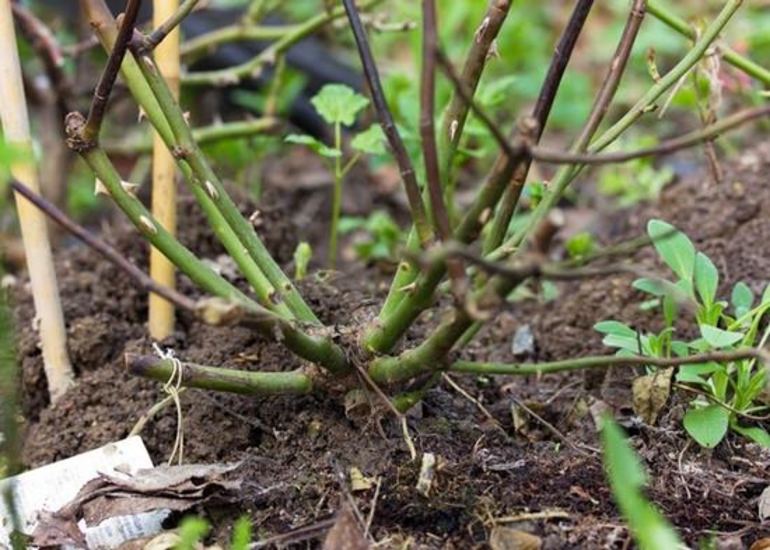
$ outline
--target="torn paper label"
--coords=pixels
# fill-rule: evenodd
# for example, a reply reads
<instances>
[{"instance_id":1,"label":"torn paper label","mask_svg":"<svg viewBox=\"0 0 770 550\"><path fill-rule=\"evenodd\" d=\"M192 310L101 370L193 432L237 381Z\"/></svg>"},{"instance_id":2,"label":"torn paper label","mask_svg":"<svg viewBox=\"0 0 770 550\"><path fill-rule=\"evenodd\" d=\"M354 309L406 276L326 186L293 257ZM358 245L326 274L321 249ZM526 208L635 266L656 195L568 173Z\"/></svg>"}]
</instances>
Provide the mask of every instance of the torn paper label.
<instances>
[{"instance_id":1,"label":"torn paper label","mask_svg":"<svg viewBox=\"0 0 770 550\"><path fill-rule=\"evenodd\" d=\"M118 442L0 481L0 495L11 485L17 511L25 534L32 534L42 514L55 512L71 501L85 484L102 473L111 475L132 474L141 469L152 468L153 464L140 437L135 436ZM125 541L154 534L160 531L162 522L168 514L168 510L108 519L96 526L86 528L84 521L79 524L89 549L108 549L117 547ZM9 547L9 534L13 527L10 513L0 498L0 548Z\"/></svg>"}]
</instances>

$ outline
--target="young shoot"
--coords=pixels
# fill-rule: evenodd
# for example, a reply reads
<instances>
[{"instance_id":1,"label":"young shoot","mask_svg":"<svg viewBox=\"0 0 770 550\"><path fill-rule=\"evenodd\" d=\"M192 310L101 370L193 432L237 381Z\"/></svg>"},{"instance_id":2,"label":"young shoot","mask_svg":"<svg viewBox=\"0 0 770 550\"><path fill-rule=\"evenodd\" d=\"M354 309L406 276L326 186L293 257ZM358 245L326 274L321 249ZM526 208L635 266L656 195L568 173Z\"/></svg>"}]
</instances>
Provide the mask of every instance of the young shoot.
<instances>
[{"instance_id":1,"label":"young shoot","mask_svg":"<svg viewBox=\"0 0 770 550\"><path fill-rule=\"evenodd\" d=\"M661 259L675 275L674 280L643 278L635 280L632 286L652 297L644 307L661 307L665 327L658 333L641 333L618 321L601 321L594 328L605 335L603 344L618 349L618 355L642 355L652 357L686 357L690 355L754 347L763 348L770 334L770 328L764 328L762 321L770 307L770 285L766 288L758 305L750 288L744 282L738 282L732 289L730 302L718 299L719 273L713 262L704 254L698 251L684 232L661 220L651 220L648 225L648 233ZM682 365L674 376L675 384L696 395L684 417L684 426L691 437L703 447L711 448L720 443L730 429L770 449L770 435L763 426L750 424L770 408L765 392L767 372L753 357L725 362L712 361ZM675 338L679 313L691 315L689 320L698 327L699 337L688 341Z\"/></svg>"},{"instance_id":2,"label":"young shoot","mask_svg":"<svg viewBox=\"0 0 770 550\"><path fill-rule=\"evenodd\" d=\"M297 246L294 252L293 256L295 268L295 280L299 281L305 278L308 272L308 266L312 258L312 249L309 243L302 241Z\"/></svg>"},{"instance_id":3,"label":"young shoot","mask_svg":"<svg viewBox=\"0 0 770 550\"><path fill-rule=\"evenodd\" d=\"M349 87L341 84L327 84L311 100L316 111L333 129L333 145L330 147L312 136L293 134L286 137L287 142L305 145L326 161L333 176L333 192L327 265L332 270L336 265L338 246L339 222L341 210L343 183L345 176L364 154L385 154L384 137L379 125L372 125L366 130L354 136L350 142L353 154L345 154L343 140L343 128L348 128L354 125L358 113L369 104L369 100Z\"/></svg>"}]
</instances>

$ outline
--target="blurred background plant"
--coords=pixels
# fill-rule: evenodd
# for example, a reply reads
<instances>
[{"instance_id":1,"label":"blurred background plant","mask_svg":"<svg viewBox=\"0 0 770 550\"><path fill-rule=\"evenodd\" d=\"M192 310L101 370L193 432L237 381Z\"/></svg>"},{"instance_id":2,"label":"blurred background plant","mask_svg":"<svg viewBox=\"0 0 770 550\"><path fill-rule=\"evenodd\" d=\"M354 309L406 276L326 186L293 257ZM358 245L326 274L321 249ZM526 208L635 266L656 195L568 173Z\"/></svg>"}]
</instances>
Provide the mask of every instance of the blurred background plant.
<instances>
[{"instance_id":1,"label":"blurred background plant","mask_svg":"<svg viewBox=\"0 0 770 550\"><path fill-rule=\"evenodd\" d=\"M511 125L515 116L534 100L552 53L552 45L569 12L570 5L523 0L515 2L496 46L496 58L483 75L476 100L497 119ZM420 58L419 3L403 0L391 0L386 10L376 8L366 21L371 30L375 58L382 63L385 91L419 175L423 173L418 130L418 79L413 78ZM597 7L592 14L562 84L549 123L549 138L562 147L574 135L590 108L592 94L613 51L605 46L621 32L627 1L611 0ZM661 119L635 125L617 146L627 148L655 145L663 137L700 124L700 108L717 87L726 111L731 103L759 103L760 90L746 77L725 63L681 82L661 114ZM308 82L307 74L288 64L279 64L269 85L258 89L240 87L223 92L195 86L183 89L183 104L204 107L190 110L197 125L270 113L282 118ZM591 170L586 177L595 182L596 192L610 197L610 205L627 206L640 201L652 200L678 175L690 173L706 155L698 151L661 162L645 159ZM646 17L613 109L625 108L688 47L688 39L677 35L654 17ZM279 154L283 132L272 132L228 137L203 145L221 174L259 197L264 159ZM486 9L486 2L460 2L440 0L440 42L451 59L460 59ZM761 30L770 24L770 9L760 2L750 3L738 14L725 32L724 41L736 50L756 59L770 59L770 38ZM64 49L64 73L75 82L87 64L104 62L102 50L94 48L82 57L73 55L79 43L77 27L47 0L30 0L23 3L45 17ZM496 150L494 140L475 117L471 117L456 159L464 168L460 176L467 186L489 165ZM128 179L139 184L148 176L148 150L125 146L141 142L147 129L139 124L127 129L122 120L106 121L104 142L124 151ZM58 183L66 197L62 200L76 217L83 219L102 208L103 200L93 194L93 181L78 159L69 158L66 180ZM262 13L290 22L304 21L326 8L322 0L306 0L292 3L264 2ZM350 34L342 31L347 22L340 18L317 33L335 56L354 68L357 64ZM675 5L676 14L698 27L721 3L686 0ZM20 40L25 69L33 82L46 71L28 41ZM209 8L245 8L250 0L211 0ZM452 86L445 78L438 78L437 105L447 102ZM12 214L5 209L0 226L2 233L12 233ZM720 140L719 147L737 150L740 136ZM551 169L535 169L531 179L548 181ZM225 94L228 107L221 116L207 106L220 104ZM592 193L570 196L573 201L591 200ZM37 126L51 125L41 116L37 116ZM366 258L359 241L357 255ZM48 146L41 142L39 152ZM378 256L385 249L377 246Z\"/></svg>"}]
</instances>

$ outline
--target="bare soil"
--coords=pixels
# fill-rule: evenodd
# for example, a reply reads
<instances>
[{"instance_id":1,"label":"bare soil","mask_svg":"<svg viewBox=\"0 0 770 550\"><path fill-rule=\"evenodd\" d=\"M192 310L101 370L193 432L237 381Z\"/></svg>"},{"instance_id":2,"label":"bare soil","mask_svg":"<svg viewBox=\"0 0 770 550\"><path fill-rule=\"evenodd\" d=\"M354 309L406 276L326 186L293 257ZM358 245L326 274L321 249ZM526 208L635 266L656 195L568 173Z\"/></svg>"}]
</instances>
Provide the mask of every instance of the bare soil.
<instances>
[{"instance_id":1,"label":"bare soil","mask_svg":"<svg viewBox=\"0 0 770 550\"><path fill-rule=\"evenodd\" d=\"M650 473L649 495L691 544L712 537L739 549L770 533L770 525L758 522L756 501L768 482L769 453L732 436L712 452L702 450L688 440L680 427L687 396L674 396L656 427L637 421L629 407L632 371L611 372L604 379L576 374L523 378L453 377L498 422L498 428L478 406L445 382L434 388L408 419L417 453L432 452L439 456L439 469L428 498L415 491L420 461L412 461L399 424L389 415L348 415L339 398L319 394L298 398L252 398L189 390L183 396L186 462L243 461L242 474L246 482L241 501L229 507L198 510L218 526L214 537L225 541L234 518L248 513L260 538L283 533L330 518L349 496L365 516L374 507L372 534L387 547L399 548L411 539L413 548L485 548L492 528L498 522L541 536L544 548L627 548L630 540L605 481L591 406L600 401L609 405L626 426ZM127 376L121 362L125 351L152 352L145 333L146 299L123 274L84 248L74 246L59 253L58 264L73 361L79 373L78 385L53 407L47 403L30 298L19 284L16 312L19 350L24 373L25 463L32 468L125 437L141 414L164 397L158 383ZM642 234L647 219L660 216L683 228L721 270L723 292L740 279L761 293L770 272L770 143L748 152L726 170L725 182L716 188L700 177L679 182L667 189L660 203L602 217L592 224L605 243ZM613 276L560 285L558 299L545 305L533 300L511 304L464 353L471 358L512 361L511 342L516 329L528 323L535 337L535 351L526 360L545 360L608 352L591 326L600 319L617 318L644 328L655 321L637 308L642 297L630 288L630 278ZM297 358L248 330L202 326L181 314L177 333L165 343L185 360L239 369L286 370L299 366ZM320 244L325 237L328 188L322 185L292 194L278 191L289 176L279 175L267 180L260 232L281 262L288 263L298 237ZM374 313L388 279L380 268L358 266L323 278L313 277L301 286L319 315L342 330L353 330ZM166 460L176 433L174 410L166 410L147 425L142 435L155 462ZM190 200L183 202L183 240L201 255L214 259L221 253ZM118 222L103 234L138 265L146 265L147 248L134 233ZM367 202L383 204L364 177L350 183L353 211ZM382 483L376 502L373 489L351 493L348 475L351 466ZM641 251L635 259L651 269L660 269L651 251ZM413 339L436 321L427 315L409 336ZM196 291L183 279L180 287L191 295ZM550 426L522 411L522 403ZM246 212L252 209L245 198L238 198Z\"/></svg>"}]
</instances>

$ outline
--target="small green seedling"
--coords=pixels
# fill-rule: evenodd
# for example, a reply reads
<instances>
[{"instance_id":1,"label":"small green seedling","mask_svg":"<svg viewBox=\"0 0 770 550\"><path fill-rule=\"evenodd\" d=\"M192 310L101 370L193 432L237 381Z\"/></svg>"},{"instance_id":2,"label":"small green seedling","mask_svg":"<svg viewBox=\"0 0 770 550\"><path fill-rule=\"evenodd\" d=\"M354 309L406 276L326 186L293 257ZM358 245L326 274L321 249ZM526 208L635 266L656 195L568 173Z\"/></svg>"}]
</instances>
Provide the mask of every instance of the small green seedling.
<instances>
[{"instance_id":1,"label":"small green seedling","mask_svg":"<svg viewBox=\"0 0 770 550\"><path fill-rule=\"evenodd\" d=\"M195 516L188 516L183 519L178 529L179 540L175 546L175 550L195 550L200 542L206 537L210 530L210 525L205 519Z\"/></svg>"},{"instance_id":2,"label":"small green seedling","mask_svg":"<svg viewBox=\"0 0 770 550\"><path fill-rule=\"evenodd\" d=\"M666 186L673 181L675 175L673 169L666 166L660 167L656 166L654 158L640 158L602 170L598 176L598 190L603 194L611 197L617 201L618 206L627 207L645 201L655 201ZM629 140L622 146L636 148L651 147L658 144L658 140L653 136L645 136L637 139ZM619 150L621 146L613 148Z\"/></svg>"},{"instance_id":3,"label":"small green seedling","mask_svg":"<svg viewBox=\"0 0 770 550\"><path fill-rule=\"evenodd\" d=\"M766 288L758 304L750 288L743 282L737 283L732 290L730 303L718 299L719 273L713 262L695 247L689 238L675 227L661 220L651 220L648 225L648 233L660 257L676 276L674 281L644 278L634 281L634 287L652 296L653 302L646 302L661 307L664 319L664 329L657 334L641 333L618 321L602 321L594 329L604 334L603 344L618 349L618 355L644 355L652 357L686 357L691 354L758 346L762 349L770 335L770 326L761 331L763 318L770 308L770 285ZM748 426L742 423L770 408L764 395L767 379L766 371L752 358L723 363L714 362L686 365L679 368L673 380L700 394L691 404L683 420L685 429L701 446L712 448L722 441L729 428L766 447L770 447L770 434L761 426ZM689 341L677 340L675 324L680 312L692 312L701 337Z\"/></svg>"},{"instance_id":4,"label":"small green seedling","mask_svg":"<svg viewBox=\"0 0 770 550\"><path fill-rule=\"evenodd\" d=\"M646 475L641 463L626 439L622 430L611 418L607 417L602 422L602 439L606 474L610 484L616 504L627 521L631 532L640 549L645 550L674 549L683 547L674 529L657 509L647 499L644 494Z\"/></svg>"},{"instance_id":5,"label":"small green seedling","mask_svg":"<svg viewBox=\"0 0 770 550\"><path fill-rule=\"evenodd\" d=\"M309 243L302 241L297 246L293 256L295 267L295 280L302 280L307 276L309 263L312 258L312 249Z\"/></svg>"},{"instance_id":6,"label":"small green seedling","mask_svg":"<svg viewBox=\"0 0 770 550\"><path fill-rule=\"evenodd\" d=\"M565 248L570 258L575 259L579 259L588 256L596 247L595 241L591 233L583 231L574 235L566 241Z\"/></svg>"},{"instance_id":7,"label":"small green seedling","mask_svg":"<svg viewBox=\"0 0 770 550\"><path fill-rule=\"evenodd\" d=\"M372 125L366 130L354 136L350 143L355 152L346 159L343 149L342 128L353 126L359 112L368 105L369 100L349 87L341 84L327 84L315 95L311 101L315 109L324 120L333 127L335 144L331 147L309 135L292 134L286 137L287 142L305 145L329 163L334 179L334 184L328 257L328 268L334 268L336 264L338 241L338 228L341 209L343 180L349 171L364 154L385 154L384 136L379 125Z\"/></svg>"},{"instance_id":8,"label":"small green seedling","mask_svg":"<svg viewBox=\"0 0 770 550\"><path fill-rule=\"evenodd\" d=\"M201 543L210 531L211 527L210 523L206 519L196 516L188 516L183 519L178 530L179 541L174 545L174 550L194 550L201 547ZM247 550L250 546L252 542L252 527L251 522L247 516L242 516L234 523L231 541L229 546L230 550Z\"/></svg>"},{"instance_id":9,"label":"small green seedling","mask_svg":"<svg viewBox=\"0 0 770 550\"><path fill-rule=\"evenodd\" d=\"M230 548L232 550L248 550L249 547L252 541L252 527L251 522L248 517L242 515L235 523L233 527L233 533Z\"/></svg>"},{"instance_id":10,"label":"small green seedling","mask_svg":"<svg viewBox=\"0 0 770 550\"><path fill-rule=\"evenodd\" d=\"M367 217L343 217L340 221L339 231L343 234L359 231L366 235L365 239L354 244L354 249L358 257L365 261L395 261L398 248L405 240L403 231L387 212L381 211L376 211Z\"/></svg>"}]
</instances>

